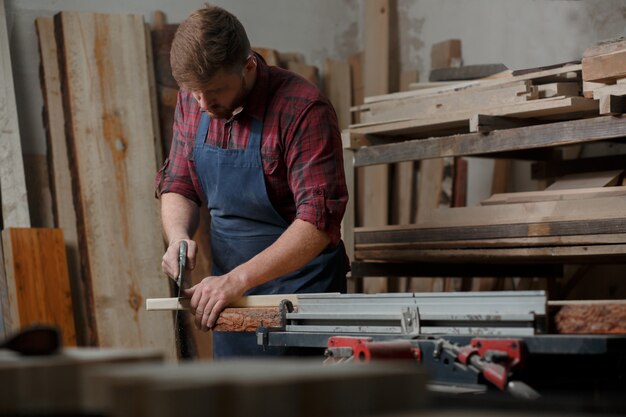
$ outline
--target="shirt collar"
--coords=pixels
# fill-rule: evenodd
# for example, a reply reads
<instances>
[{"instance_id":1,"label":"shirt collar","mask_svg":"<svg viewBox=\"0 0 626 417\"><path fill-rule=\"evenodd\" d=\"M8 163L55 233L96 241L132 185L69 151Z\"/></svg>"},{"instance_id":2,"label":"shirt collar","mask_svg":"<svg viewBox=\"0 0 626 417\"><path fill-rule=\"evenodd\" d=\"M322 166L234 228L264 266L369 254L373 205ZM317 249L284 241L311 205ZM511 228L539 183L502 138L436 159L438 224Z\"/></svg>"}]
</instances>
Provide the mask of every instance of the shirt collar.
<instances>
[{"instance_id":1,"label":"shirt collar","mask_svg":"<svg viewBox=\"0 0 626 417\"><path fill-rule=\"evenodd\" d=\"M264 59L258 53L254 52L253 53L257 60L257 71L255 83L248 96L242 112L247 114L256 119L262 121L264 117L267 103L269 86L269 68Z\"/></svg>"}]
</instances>

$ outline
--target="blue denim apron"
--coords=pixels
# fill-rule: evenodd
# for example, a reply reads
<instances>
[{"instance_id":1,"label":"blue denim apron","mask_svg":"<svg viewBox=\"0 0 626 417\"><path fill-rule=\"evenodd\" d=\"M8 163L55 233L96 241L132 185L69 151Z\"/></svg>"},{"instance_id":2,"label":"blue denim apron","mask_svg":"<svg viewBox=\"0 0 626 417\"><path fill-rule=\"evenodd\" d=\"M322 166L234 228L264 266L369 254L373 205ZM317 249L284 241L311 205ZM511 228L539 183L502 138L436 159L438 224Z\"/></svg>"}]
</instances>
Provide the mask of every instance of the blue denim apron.
<instances>
[{"instance_id":1,"label":"blue denim apron","mask_svg":"<svg viewBox=\"0 0 626 417\"><path fill-rule=\"evenodd\" d=\"M211 213L211 245L213 261L212 274L216 276L223 275L256 255L276 241L289 225L273 207L267 194L261 155L262 122L253 118L247 147L243 149L226 149L206 144L205 142L211 118L203 112L196 135L194 154L196 170ZM278 294L332 292L346 292L346 270L344 248L342 243L334 248L328 247L318 256L302 268L292 273L284 275L249 290L245 295L260 294ZM255 332L239 333L213 332L213 352L215 358L241 356L299 354L284 348L269 348L265 352L257 345Z\"/></svg>"}]
</instances>

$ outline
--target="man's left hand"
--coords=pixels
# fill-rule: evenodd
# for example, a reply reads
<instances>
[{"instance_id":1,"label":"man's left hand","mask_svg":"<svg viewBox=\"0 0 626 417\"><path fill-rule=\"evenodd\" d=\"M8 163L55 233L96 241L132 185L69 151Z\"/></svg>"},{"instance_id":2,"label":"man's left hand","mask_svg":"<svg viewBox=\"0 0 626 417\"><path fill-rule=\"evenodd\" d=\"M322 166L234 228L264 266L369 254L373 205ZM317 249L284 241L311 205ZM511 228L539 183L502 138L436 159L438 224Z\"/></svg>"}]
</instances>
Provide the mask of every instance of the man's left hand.
<instances>
[{"instance_id":1,"label":"man's left hand","mask_svg":"<svg viewBox=\"0 0 626 417\"><path fill-rule=\"evenodd\" d=\"M244 293L246 289L239 281L236 277L230 274L219 276L210 276L205 278L198 284L184 291L187 296L191 297L190 304L191 309L194 315L194 321L198 329L205 331L212 329L215 325L220 314L224 308L234 301L238 300Z\"/></svg>"}]
</instances>

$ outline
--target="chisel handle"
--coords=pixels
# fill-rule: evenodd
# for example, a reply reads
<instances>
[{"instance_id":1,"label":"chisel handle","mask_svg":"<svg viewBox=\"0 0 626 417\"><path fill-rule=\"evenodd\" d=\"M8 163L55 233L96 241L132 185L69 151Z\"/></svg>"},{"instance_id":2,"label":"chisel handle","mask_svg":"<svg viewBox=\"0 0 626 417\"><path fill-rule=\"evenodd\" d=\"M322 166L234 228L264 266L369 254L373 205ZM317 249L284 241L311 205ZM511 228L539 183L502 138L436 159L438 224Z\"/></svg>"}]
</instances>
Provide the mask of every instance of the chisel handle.
<instances>
[{"instance_id":1,"label":"chisel handle","mask_svg":"<svg viewBox=\"0 0 626 417\"><path fill-rule=\"evenodd\" d=\"M178 276L176 282L179 288L183 285L184 273L186 266L187 253L188 245L187 241L183 240L180 242L179 253L179 267Z\"/></svg>"}]
</instances>

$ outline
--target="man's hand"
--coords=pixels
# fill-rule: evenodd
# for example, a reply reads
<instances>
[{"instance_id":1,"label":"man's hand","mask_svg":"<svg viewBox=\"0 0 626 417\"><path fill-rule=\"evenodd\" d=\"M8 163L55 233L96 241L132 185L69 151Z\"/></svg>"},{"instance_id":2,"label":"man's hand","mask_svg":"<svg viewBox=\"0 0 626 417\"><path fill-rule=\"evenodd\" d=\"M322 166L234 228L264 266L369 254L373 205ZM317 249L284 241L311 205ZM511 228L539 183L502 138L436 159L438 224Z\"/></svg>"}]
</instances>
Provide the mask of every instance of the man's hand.
<instances>
[{"instance_id":1,"label":"man's hand","mask_svg":"<svg viewBox=\"0 0 626 417\"><path fill-rule=\"evenodd\" d=\"M180 243L182 240L186 240L188 244L186 265L188 270L193 270L195 267L197 250L198 250L196 242L189 239L181 239L172 242L167 249L162 258L162 271L168 276L173 279L177 279L179 271L179 255Z\"/></svg>"},{"instance_id":2,"label":"man's hand","mask_svg":"<svg viewBox=\"0 0 626 417\"><path fill-rule=\"evenodd\" d=\"M242 280L238 279L233 273L220 276L210 276L205 278L198 284L189 289L184 290L185 295L191 298L190 305L191 309L195 316L194 320L196 325L200 330L207 331L214 327L220 314L224 308L241 297L246 290Z\"/></svg>"}]
</instances>

